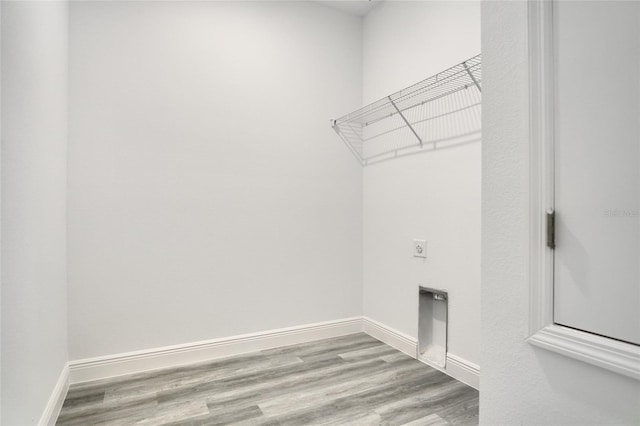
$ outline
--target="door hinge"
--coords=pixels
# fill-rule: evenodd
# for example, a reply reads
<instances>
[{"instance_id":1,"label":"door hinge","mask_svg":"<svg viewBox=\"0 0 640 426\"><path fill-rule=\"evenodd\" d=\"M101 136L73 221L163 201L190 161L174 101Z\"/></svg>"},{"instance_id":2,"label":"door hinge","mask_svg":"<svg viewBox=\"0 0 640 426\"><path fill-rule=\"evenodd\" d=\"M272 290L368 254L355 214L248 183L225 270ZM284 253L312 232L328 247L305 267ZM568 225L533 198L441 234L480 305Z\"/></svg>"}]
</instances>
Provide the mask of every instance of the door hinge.
<instances>
[{"instance_id":1,"label":"door hinge","mask_svg":"<svg viewBox=\"0 0 640 426\"><path fill-rule=\"evenodd\" d=\"M555 212L553 209L549 209L546 213L546 245L551 249L555 249Z\"/></svg>"}]
</instances>

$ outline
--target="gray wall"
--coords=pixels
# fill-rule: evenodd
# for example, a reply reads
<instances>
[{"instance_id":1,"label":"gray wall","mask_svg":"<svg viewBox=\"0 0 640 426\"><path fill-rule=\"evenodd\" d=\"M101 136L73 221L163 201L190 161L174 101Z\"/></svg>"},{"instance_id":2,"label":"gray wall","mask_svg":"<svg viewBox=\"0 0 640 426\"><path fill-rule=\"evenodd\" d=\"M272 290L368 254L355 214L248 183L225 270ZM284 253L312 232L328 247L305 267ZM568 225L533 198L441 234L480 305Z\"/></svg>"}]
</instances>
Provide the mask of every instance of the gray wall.
<instances>
[{"instance_id":1,"label":"gray wall","mask_svg":"<svg viewBox=\"0 0 640 426\"><path fill-rule=\"evenodd\" d=\"M73 2L70 7L69 270L70 351L72 360L362 315L362 170L329 127L329 119L361 105L361 20L311 2Z\"/></svg>"},{"instance_id":2,"label":"gray wall","mask_svg":"<svg viewBox=\"0 0 640 426\"><path fill-rule=\"evenodd\" d=\"M1 78L2 128L1 180L2 202L2 307L2 423L11 426L37 423L67 359L66 214L67 65L67 5L61 2L2 2L2 61Z\"/></svg>"}]
</instances>

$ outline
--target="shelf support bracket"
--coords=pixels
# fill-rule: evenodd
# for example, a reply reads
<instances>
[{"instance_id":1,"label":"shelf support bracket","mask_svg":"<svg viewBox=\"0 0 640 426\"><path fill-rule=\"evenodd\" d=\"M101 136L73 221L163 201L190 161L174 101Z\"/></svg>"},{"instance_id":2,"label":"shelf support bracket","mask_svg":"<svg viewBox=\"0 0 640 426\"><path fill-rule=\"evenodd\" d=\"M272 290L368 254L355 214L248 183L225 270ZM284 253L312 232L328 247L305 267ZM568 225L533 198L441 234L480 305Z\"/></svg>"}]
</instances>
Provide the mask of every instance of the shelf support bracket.
<instances>
[{"instance_id":1,"label":"shelf support bracket","mask_svg":"<svg viewBox=\"0 0 640 426\"><path fill-rule=\"evenodd\" d=\"M331 126L335 132L339 135L340 135L340 130L337 125L337 120L333 119L331 119L330 122Z\"/></svg>"},{"instance_id":2,"label":"shelf support bracket","mask_svg":"<svg viewBox=\"0 0 640 426\"><path fill-rule=\"evenodd\" d=\"M421 149L423 145L423 141L405 117L392 99L391 96L387 97L399 115L404 121L408 127L418 140L420 144Z\"/></svg>"},{"instance_id":3,"label":"shelf support bracket","mask_svg":"<svg viewBox=\"0 0 640 426\"><path fill-rule=\"evenodd\" d=\"M478 82L474 76L471 72L466 62L463 62L464 67L467 72L475 85L479 91L480 92L482 92L481 88Z\"/></svg>"}]
</instances>

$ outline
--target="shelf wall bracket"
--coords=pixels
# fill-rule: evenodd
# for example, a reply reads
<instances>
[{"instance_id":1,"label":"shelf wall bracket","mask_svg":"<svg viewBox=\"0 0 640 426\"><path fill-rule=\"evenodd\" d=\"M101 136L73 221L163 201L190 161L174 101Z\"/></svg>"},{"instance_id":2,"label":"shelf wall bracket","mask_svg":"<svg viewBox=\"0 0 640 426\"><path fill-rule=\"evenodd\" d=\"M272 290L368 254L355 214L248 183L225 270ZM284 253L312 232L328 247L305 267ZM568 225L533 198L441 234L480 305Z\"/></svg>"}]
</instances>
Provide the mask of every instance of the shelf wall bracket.
<instances>
[{"instance_id":1,"label":"shelf wall bracket","mask_svg":"<svg viewBox=\"0 0 640 426\"><path fill-rule=\"evenodd\" d=\"M340 131L339 127L338 127L335 119L332 119L330 120L331 126L336 133L336 134L340 135Z\"/></svg>"},{"instance_id":2,"label":"shelf wall bracket","mask_svg":"<svg viewBox=\"0 0 640 426\"><path fill-rule=\"evenodd\" d=\"M467 72L475 85L481 94L482 91L479 83L473 74L470 70L466 62L463 62L464 67Z\"/></svg>"},{"instance_id":3,"label":"shelf wall bracket","mask_svg":"<svg viewBox=\"0 0 640 426\"><path fill-rule=\"evenodd\" d=\"M423 141L414 129L398 107L397 106L391 97L392 96L388 96L388 98L390 102L393 106L399 115L403 120L408 127L418 140L421 148L423 147Z\"/></svg>"}]
</instances>

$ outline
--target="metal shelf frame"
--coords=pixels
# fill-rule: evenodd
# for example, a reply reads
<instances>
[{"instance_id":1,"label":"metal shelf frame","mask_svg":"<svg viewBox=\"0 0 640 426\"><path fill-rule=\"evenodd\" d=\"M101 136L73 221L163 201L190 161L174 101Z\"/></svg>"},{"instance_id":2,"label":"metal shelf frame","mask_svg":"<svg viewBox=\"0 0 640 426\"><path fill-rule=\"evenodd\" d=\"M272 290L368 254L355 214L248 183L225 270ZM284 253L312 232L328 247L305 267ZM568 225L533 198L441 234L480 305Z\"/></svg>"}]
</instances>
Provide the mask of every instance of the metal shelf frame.
<instances>
[{"instance_id":1,"label":"metal shelf frame","mask_svg":"<svg viewBox=\"0 0 640 426\"><path fill-rule=\"evenodd\" d=\"M436 148L436 144L466 137L480 131L481 94L482 88L481 55L477 55L452 67L337 119L331 120L331 125L361 164L365 166L380 161L419 151L426 147Z\"/></svg>"}]
</instances>

